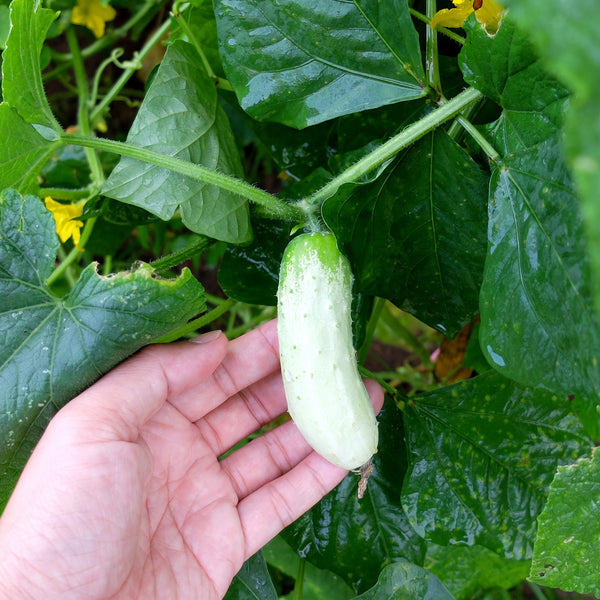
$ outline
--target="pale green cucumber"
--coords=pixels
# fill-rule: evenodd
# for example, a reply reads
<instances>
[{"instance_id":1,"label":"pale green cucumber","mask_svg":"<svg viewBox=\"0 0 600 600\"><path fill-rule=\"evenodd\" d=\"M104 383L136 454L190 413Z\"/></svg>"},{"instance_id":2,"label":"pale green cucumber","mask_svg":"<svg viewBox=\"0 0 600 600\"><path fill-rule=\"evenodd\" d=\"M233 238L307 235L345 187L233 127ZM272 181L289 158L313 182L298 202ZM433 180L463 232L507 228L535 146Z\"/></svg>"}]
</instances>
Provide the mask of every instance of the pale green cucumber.
<instances>
[{"instance_id":1,"label":"pale green cucumber","mask_svg":"<svg viewBox=\"0 0 600 600\"><path fill-rule=\"evenodd\" d=\"M334 235L327 233L312 233L299 235L289 243L282 258L278 294L278 333L282 373L289 413L302 434L311 447L331 462L347 469L356 469L365 464L377 450L378 430L374 411L358 369L352 341L351 302L352 274L348 260L338 250Z\"/></svg>"}]
</instances>

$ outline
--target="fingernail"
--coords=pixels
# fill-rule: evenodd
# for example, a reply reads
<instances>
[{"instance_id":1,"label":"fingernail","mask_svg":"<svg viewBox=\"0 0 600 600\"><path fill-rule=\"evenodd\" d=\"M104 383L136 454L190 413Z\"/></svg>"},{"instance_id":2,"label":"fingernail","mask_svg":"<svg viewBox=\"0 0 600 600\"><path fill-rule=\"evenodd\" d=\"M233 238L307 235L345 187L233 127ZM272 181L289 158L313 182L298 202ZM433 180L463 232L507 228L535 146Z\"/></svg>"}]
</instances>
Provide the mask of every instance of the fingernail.
<instances>
[{"instance_id":1,"label":"fingernail","mask_svg":"<svg viewBox=\"0 0 600 600\"><path fill-rule=\"evenodd\" d=\"M219 337L223 333L219 330L215 330L202 334L190 340L193 343L201 344L210 342L214 340Z\"/></svg>"}]
</instances>

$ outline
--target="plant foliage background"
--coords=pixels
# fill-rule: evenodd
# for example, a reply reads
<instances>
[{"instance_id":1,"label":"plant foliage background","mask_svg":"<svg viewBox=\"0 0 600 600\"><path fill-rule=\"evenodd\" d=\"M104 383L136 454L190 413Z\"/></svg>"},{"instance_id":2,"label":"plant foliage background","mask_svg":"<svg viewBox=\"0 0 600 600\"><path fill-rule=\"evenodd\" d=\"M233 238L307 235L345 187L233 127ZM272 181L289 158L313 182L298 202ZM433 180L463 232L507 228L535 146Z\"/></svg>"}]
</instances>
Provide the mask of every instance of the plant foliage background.
<instances>
[{"instance_id":1,"label":"plant foliage background","mask_svg":"<svg viewBox=\"0 0 600 600\"><path fill-rule=\"evenodd\" d=\"M231 338L274 315L279 262L290 236L303 228L328 227L351 262L355 278L355 334L359 361L363 363L379 343L410 350L414 365L367 363L389 392L380 420L381 442L365 497L358 500L354 474L246 564L228 591L228 599L283 597L295 585L305 598L418 599L496 598L528 578L539 595L543 586L600 595L597 512L600 477L594 443L599 441L600 187L600 40L595 1L506 0L498 31L483 28L474 9L459 29L429 28L428 21L449 3L429 1L250 0L102 2L95 0L1 1L2 99L0 106L0 432L0 504L5 504L31 451L51 417L76 394L145 344L176 339L207 327L223 327ZM456 360L447 348L466 336L471 339ZM45 207L47 196L61 203L65 221ZM450 356L451 369L440 375L439 365ZM434 366L429 353L441 343Z\"/></svg>"}]
</instances>

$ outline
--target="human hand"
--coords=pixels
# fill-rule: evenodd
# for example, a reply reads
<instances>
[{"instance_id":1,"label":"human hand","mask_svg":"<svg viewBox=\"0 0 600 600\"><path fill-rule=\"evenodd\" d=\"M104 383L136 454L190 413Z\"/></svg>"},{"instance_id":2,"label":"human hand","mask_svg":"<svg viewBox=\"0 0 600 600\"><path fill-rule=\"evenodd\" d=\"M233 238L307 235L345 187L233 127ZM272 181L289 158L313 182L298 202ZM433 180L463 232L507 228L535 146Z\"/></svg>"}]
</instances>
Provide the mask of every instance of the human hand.
<instances>
[{"instance_id":1,"label":"human hand","mask_svg":"<svg viewBox=\"0 0 600 600\"><path fill-rule=\"evenodd\" d=\"M205 336L200 344L186 342L148 347L119 366L61 409L49 425L31 457L0 521L0 598L89 599L121 598L128 599L222 598L242 563L338 484L347 472L312 452L292 422L286 422L218 461L235 444L287 410L279 369L276 328L273 321L228 344L223 334ZM384 401L381 389L373 381L367 385L377 411Z\"/></svg>"}]
</instances>

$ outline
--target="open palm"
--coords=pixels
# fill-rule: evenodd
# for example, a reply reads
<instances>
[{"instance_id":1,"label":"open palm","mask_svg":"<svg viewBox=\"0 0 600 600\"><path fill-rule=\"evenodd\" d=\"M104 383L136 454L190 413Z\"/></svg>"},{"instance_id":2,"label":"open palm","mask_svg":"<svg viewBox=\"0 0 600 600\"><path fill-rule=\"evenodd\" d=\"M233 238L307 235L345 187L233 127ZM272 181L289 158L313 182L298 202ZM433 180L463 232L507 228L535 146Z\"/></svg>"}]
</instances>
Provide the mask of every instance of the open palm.
<instances>
[{"instance_id":1,"label":"open palm","mask_svg":"<svg viewBox=\"0 0 600 600\"><path fill-rule=\"evenodd\" d=\"M61 410L50 424L30 460L0 522L0 595L28 598L162 598L221 598L244 561L341 481L346 472L313 453L292 423L287 421L219 460L232 446L286 411L278 359L275 326L274 321L230 343L221 334L200 344L186 343L149 347L108 374ZM377 385L369 385L376 409L382 405L382 392Z\"/></svg>"}]
</instances>

